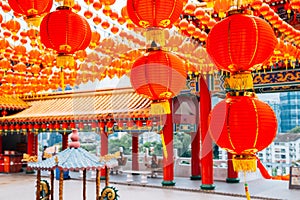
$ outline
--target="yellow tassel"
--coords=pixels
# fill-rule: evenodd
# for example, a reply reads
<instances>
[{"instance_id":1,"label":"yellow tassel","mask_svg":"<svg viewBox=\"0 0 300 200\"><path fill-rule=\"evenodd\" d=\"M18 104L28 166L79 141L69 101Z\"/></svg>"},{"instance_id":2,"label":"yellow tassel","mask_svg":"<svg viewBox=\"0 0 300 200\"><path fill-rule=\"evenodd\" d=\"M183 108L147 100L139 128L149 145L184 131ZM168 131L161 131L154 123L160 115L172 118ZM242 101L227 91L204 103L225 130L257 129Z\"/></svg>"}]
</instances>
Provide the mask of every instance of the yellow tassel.
<instances>
[{"instance_id":1,"label":"yellow tassel","mask_svg":"<svg viewBox=\"0 0 300 200\"><path fill-rule=\"evenodd\" d=\"M168 155L165 142L163 132L161 132L160 136L161 135L162 144L163 152L166 159L168 157Z\"/></svg>"},{"instance_id":2,"label":"yellow tassel","mask_svg":"<svg viewBox=\"0 0 300 200\"><path fill-rule=\"evenodd\" d=\"M251 200L250 194L248 188L248 184L247 183L243 184L245 185L245 192L247 200Z\"/></svg>"},{"instance_id":3,"label":"yellow tassel","mask_svg":"<svg viewBox=\"0 0 300 200\"><path fill-rule=\"evenodd\" d=\"M63 5L67 7L71 7L69 8L73 7L75 3L74 4L74 0L63 0Z\"/></svg>"},{"instance_id":4,"label":"yellow tassel","mask_svg":"<svg viewBox=\"0 0 300 200\"><path fill-rule=\"evenodd\" d=\"M257 167L257 160L255 156L253 155L234 155L232 160L234 169L234 171L238 172L242 171L243 172L255 172Z\"/></svg>"},{"instance_id":5,"label":"yellow tassel","mask_svg":"<svg viewBox=\"0 0 300 200\"><path fill-rule=\"evenodd\" d=\"M251 200L250 194L247 182L246 181L246 172L244 172L244 180L245 184L244 182L245 193L247 200Z\"/></svg>"},{"instance_id":6,"label":"yellow tassel","mask_svg":"<svg viewBox=\"0 0 300 200\"><path fill-rule=\"evenodd\" d=\"M218 15L221 19L225 18L226 16L225 12L219 12Z\"/></svg>"},{"instance_id":7,"label":"yellow tassel","mask_svg":"<svg viewBox=\"0 0 300 200\"><path fill-rule=\"evenodd\" d=\"M28 18L25 18L26 23L29 25L30 28L32 26L39 27L42 19L42 17L32 17Z\"/></svg>"},{"instance_id":8,"label":"yellow tassel","mask_svg":"<svg viewBox=\"0 0 300 200\"><path fill-rule=\"evenodd\" d=\"M150 28L152 29L148 28L145 34L145 35L147 42L147 44L152 44L152 43L154 44L155 43L157 47L161 47L165 46L165 34L164 29L156 28Z\"/></svg>"},{"instance_id":9,"label":"yellow tassel","mask_svg":"<svg viewBox=\"0 0 300 200\"><path fill-rule=\"evenodd\" d=\"M65 89L64 76L64 72L62 68L61 73L61 78L60 76L61 80L61 86L63 92Z\"/></svg>"},{"instance_id":10,"label":"yellow tassel","mask_svg":"<svg viewBox=\"0 0 300 200\"><path fill-rule=\"evenodd\" d=\"M167 101L159 101L161 102L156 102L151 104L150 113L150 114L154 115L158 115L169 114L171 113L170 106L169 102Z\"/></svg>"},{"instance_id":11,"label":"yellow tassel","mask_svg":"<svg viewBox=\"0 0 300 200\"><path fill-rule=\"evenodd\" d=\"M57 65L59 67L63 67L70 66L70 67L74 66L75 62L74 61L74 57L71 55L58 55L56 59Z\"/></svg>"},{"instance_id":12,"label":"yellow tassel","mask_svg":"<svg viewBox=\"0 0 300 200\"><path fill-rule=\"evenodd\" d=\"M241 73L235 74L230 75L229 82L228 80L231 89L238 90L242 90L253 89L253 81L252 74L249 72L245 72Z\"/></svg>"}]
</instances>

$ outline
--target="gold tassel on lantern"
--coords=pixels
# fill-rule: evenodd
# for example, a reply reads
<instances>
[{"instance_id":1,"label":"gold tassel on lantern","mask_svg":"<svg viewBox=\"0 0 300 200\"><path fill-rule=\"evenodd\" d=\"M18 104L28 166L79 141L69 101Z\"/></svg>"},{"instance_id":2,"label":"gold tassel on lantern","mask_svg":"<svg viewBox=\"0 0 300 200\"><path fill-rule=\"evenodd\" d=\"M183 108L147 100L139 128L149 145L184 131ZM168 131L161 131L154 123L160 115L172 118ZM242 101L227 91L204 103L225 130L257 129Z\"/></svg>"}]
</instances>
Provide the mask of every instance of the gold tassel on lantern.
<instances>
[{"instance_id":1,"label":"gold tassel on lantern","mask_svg":"<svg viewBox=\"0 0 300 200\"><path fill-rule=\"evenodd\" d=\"M64 6L72 8L73 7L75 3L74 4L74 0L63 0L63 4Z\"/></svg>"},{"instance_id":2,"label":"gold tassel on lantern","mask_svg":"<svg viewBox=\"0 0 300 200\"><path fill-rule=\"evenodd\" d=\"M161 101L157 102L153 102L152 105L151 103L150 114L154 115L158 115L169 114L171 113L170 106L169 102L167 101Z\"/></svg>"},{"instance_id":3,"label":"gold tassel on lantern","mask_svg":"<svg viewBox=\"0 0 300 200\"><path fill-rule=\"evenodd\" d=\"M231 74L228 82L231 90L236 90L240 91L249 90L253 89L253 81L252 74L249 72L242 72L244 73Z\"/></svg>"},{"instance_id":4,"label":"gold tassel on lantern","mask_svg":"<svg viewBox=\"0 0 300 200\"><path fill-rule=\"evenodd\" d=\"M163 131L161 131L160 136L161 136L162 144L163 152L166 159L167 159L168 155L166 146L164 138Z\"/></svg>"},{"instance_id":5,"label":"gold tassel on lantern","mask_svg":"<svg viewBox=\"0 0 300 200\"><path fill-rule=\"evenodd\" d=\"M57 65L59 67L67 67L65 66L73 67L75 64L74 57L71 55L58 55L56 59Z\"/></svg>"},{"instance_id":6,"label":"gold tassel on lantern","mask_svg":"<svg viewBox=\"0 0 300 200\"><path fill-rule=\"evenodd\" d=\"M248 185L246 182L244 185L245 188L245 192L247 200L250 200L251 199L250 194L248 189Z\"/></svg>"},{"instance_id":7,"label":"gold tassel on lantern","mask_svg":"<svg viewBox=\"0 0 300 200\"><path fill-rule=\"evenodd\" d=\"M35 27L39 27L41 23L42 17L37 16L35 17L31 17L25 18L26 23L30 26L29 27L33 26Z\"/></svg>"},{"instance_id":8,"label":"gold tassel on lantern","mask_svg":"<svg viewBox=\"0 0 300 200\"><path fill-rule=\"evenodd\" d=\"M232 161L234 169L234 171L239 172L243 172L244 174L244 178L245 182L244 184L245 192L247 200L249 200L251 199L249 191L247 182L246 181L246 172L255 172L257 168L257 157L254 155L249 154L247 155L234 155Z\"/></svg>"},{"instance_id":9,"label":"gold tassel on lantern","mask_svg":"<svg viewBox=\"0 0 300 200\"><path fill-rule=\"evenodd\" d=\"M257 167L257 160L255 156L256 155L234 155L232 160L234 169L234 171L239 172L255 172Z\"/></svg>"},{"instance_id":10,"label":"gold tassel on lantern","mask_svg":"<svg viewBox=\"0 0 300 200\"><path fill-rule=\"evenodd\" d=\"M148 28L146 32L145 31L145 36L148 46L149 44L151 48L157 48L165 46L165 34L164 29L156 28Z\"/></svg>"}]
</instances>

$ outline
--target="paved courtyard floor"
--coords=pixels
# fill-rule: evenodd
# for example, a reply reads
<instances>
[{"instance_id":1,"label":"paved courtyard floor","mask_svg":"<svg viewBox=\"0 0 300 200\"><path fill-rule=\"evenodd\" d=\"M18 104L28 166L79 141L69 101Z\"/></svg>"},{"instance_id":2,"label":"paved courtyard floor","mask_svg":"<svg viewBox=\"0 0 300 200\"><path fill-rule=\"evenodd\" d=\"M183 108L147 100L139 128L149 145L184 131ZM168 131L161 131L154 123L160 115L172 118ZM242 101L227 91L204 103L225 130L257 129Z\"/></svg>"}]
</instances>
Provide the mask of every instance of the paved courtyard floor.
<instances>
[{"instance_id":1,"label":"paved courtyard floor","mask_svg":"<svg viewBox=\"0 0 300 200\"><path fill-rule=\"evenodd\" d=\"M138 199L147 200L183 200L197 200L201 199L208 200L230 200L245 199L243 187L243 183L234 184L230 184L223 182L215 182L216 189L212 191L204 191L199 188L201 181L194 181L184 178L175 178L176 185L171 187L162 187L161 184L162 178L148 178L148 184L139 184L140 176L134 176L134 181L127 184L125 175L112 175L110 178L110 185L118 189L119 199L122 200L134 200ZM35 175L27 175L23 173L16 174L0 174L0 200L35 200L35 183L36 179ZM292 200L300 199L300 190L289 190L287 181L276 181L256 180L249 182L249 188L252 199L285 199ZM70 174L73 179L64 181L64 200L82 200L82 182L78 176L76 177L77 174ZM87 200L95 200L95 181L90 177L87 182ZM58 181L55 181L55 199L58 199ZM101 188L103 188L105 182L101 182ZM45 173L43 179L48 179Z\"/></svg>"}]
</instances>

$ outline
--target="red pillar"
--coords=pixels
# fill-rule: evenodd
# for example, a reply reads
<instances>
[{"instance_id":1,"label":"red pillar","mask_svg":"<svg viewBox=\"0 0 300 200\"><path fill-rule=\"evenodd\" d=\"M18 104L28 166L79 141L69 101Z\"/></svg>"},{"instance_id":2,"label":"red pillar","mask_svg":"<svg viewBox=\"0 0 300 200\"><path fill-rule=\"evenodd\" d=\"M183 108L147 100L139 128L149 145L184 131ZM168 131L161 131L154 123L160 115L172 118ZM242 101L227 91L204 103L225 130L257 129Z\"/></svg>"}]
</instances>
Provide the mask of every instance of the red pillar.
<instances>
[{"instance_id":1,"label":"red pillar","mask_svg":"<svg viewBox=\"0 0 300 200\"><path fill-rule=\"evenodd\" d=\"M138 141L139 139L138 134L133 133L132 136L132 170L139 170L139 166L138 155L139 151L138 150Z\"/></svg>"},{"instance_id":2,"label":"red pillar","mask_svg":"<svg viewBox=\"0 0 300 200\"><path fill-rule=\"evenodd\" d=\"M29 131L27 133L27 154L31 156L37 155L37 153L35 151L38 149L36 147L34 151L34 146L38 143L36 142L35 141L35 137L34 133L33 133ZM26 170L27 175L28 174L34 173L34 171L28 168Z\"/></svg>"},{"instance_id":3,"label":"red pillar","mask_svg":"<svg viewBox=\"0 0 300 200\"><path fill-rule=\"evenodd\" d=\"M197 132L193 132L192 134L191 141L191 175L190 179L193 180L201 180L200 162L200 126L197 130Z\"/></svg>"},{"instance_id":4,"label":"red pillar","mask_svg":"<svg viewBox=\"0 0 300 200\"><path fill-rule=\"evenodd\" d=\"M212 143L212 139L210 136L208 132L208 119L211 108L211 99L209 89L207 84L203 77L201 75L200 80L200 122L199 127L201 127L201 141L202 143L201 158L200 162L201 166L202 182L201 189L209 190L213 190L215 187L213 183L213 162Z\"/></svg>"},{"instance_id":5,"label":"red pillar","mask_svg":"<svg viewBox=\"0 0 300 200\"><path fill-rule=\"evenodd\" d=\"M28 132L27 135L27 154L30 154L28 155L33 156L34 152L33 153L34 138L34 133L30 132Z\"/></svg>"},{"instance_id":6,"label":"red pillar","mask_svg":"<svg viewBox=\"0 0 300 200\"><path fill-rule=\"evenodd\" d=\"M108 153L108 135L105 131L101 131L100 134L101 140L101 144L100 155L103 156L107 155ZM106 168L102 168L104 169L101 169L101 179L104 180L106 176Z\"/></svg>"},{"instance_id":7,"label":"red pillar","mask_svg":"<svg viewBox=\"0 0 300 200\"><path fill-rule=\"evenodd\" d=\"M162 185L165 186L173 186L175 185L174 178L174 165L173 146L173 123L172 116L173 108L172 99L169 100L169 101L171 113L166 115L166 118L165 123L163 129L163 134L167 152L167 157L163 152L163 178Z\"/></svg>"},{"instance_id":8,"label":"red pillar","mask_svg":"<svg viewBox=\"0 0 300 200\"><path fill-rule=\"evenodd\" d=\"M68 134L67 133L63 133L62 136L62 150L64 150L68 148Z\"/></svg>"},{"instance_id":9,"label":"red pillar","mask_svg":"<svg viewBox=\"0 0 300 200\"><path fill-rule=\"evenodd\" d=\"M38 155L38 134L34 134L34 137L33 142L34 140L33 147L33 153L34 155Z\"/></svg>"},{"instance_id":10,"label":"red pillar","mask_svg":"<svg viewBox=\"0 0 300 200\"><path fill-rule=\"evenodd\" d=\"M229 183L239 183L238 173L234 171L232 160L232 156L233 157L231 153L228 152L227 155L227 167L228 165L227 171L227 175L226 182Z\"/></svg>"}]
</instances>

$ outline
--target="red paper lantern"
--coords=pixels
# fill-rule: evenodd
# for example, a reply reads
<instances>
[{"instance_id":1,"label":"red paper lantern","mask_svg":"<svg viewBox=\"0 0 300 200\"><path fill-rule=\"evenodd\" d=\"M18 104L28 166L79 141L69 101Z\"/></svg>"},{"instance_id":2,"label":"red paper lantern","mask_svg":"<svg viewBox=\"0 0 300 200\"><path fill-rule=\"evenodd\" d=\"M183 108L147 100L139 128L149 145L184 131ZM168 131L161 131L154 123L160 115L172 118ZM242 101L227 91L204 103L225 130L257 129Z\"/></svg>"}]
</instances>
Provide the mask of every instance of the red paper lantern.
<instances>
[{"instance_id":1,"label":"red paper lantern","mask_svg":"<svg viewBox=\"0 0 300 200\"><path fill-rule=\"evenodd\" d=\"M54 126L51 122L48 124L48 128L50 132L53 131L54 127Z\"/></svg>"},{"instance_id":2,"label":"red paper lantern","mask_svg":"<svg viewBox=\"0 0 300 200\"><path fill-rule=\"evenodd\" d=\"M35 132L38 132L40 128L40 125L38 124L34 124L34 126L33 127Z\"/></svg>"},{"instance_id":3,"label":"red paper lantern","mask_svg":"<svg viewBox=\"0 0 300 200\"><path fill-rule=\"evenodd\" d=\"M183 9L183 0L155 0L157 1L149 0L127 0L127 6L128 15L135 25L145 28L150 27L159 27L164 28L168 27L177 21Z\"/></svg>"},{"instance_id":4,"label":"red paper lantern","mask_svg":"<svg viewBox=\"0 0 300 200\"><path fill-rule=\"evenodd\" d=\"M67 130L69 125L68 124L67 122L63 122L62 124L62 128L65 132Z\"/></svg>"},{"instance_id":5,"label":"red paper lantern","mask_svg":"<svg viewBox=\"0 0 300 200\"><path fill-rule=\"evenodd\" d=\"M97 122L96 121L92 121L91 123L91 127L92 131L95 131L98 126Z\"/></svg>"},{"instance_id":6,"label":"red paper lantern","mask_svg":"<svg viewBox=\"0 0 300 200\"><path fill-rule=\"evenodd\" d=\"M82 131L84 128L85 127L83 122L79 122L78 125L79 130Z\"/></svg>"},{"instance_id":7,"label":"red paper lantern","mask_svg":"<svg viewBox=\"0 0 300 200\"><path fill-rule=\"evenodd\" d=\"M27 130L27 128L26 124L22 124L21 126L22 132L26 132Z\"/></svg>"},{"instance_id":8,"label":"red paper lantern","mask_svg":"<svg viewBox=\"0 0 300 200\"><path fill-rule=\"evenodd\" d=\"M271 26L264 20L258 17L241 14L234 14L219 22L213 27L208 35L207 42L207 51L219 69L233 72L234 71L244 71L262 64L266 60L270 58L274 50L277 43L277 39Z\"/></svg>"},{"instance_id":9,"label":"red paper lantern","mask_svg":"<svg viewBox=\"0 0 300 200\"><path fill-rule=\"evenodd\" d=\"M15 125L13 124L12 123L9 127L10 132L14 132L15 128Z\"/></svg>"},{"instance_id":10,"label":"red paper lantern","mask_svg":"<svg viewBox=\"0 0 300 200\"><path fill-rule=\"evenodd\" d=\"M76 124L73 122L71 122L70 125L69 125L71 130L76 129Z\"/></svg>"},{"instance_id":11,"label":"red paper lantern","mask_svg":"<svg viewBox=\"0 0 300 200\"><path fill-rule=\"evenodd\" d=\"M27 17L34 16L38 16L48 12L50 12L50 10L53 4L53 0L42 0L44 1L38 0L21 0L23 1L17 0L8 0L8 2L10 6L16 13L27 16Z\"/></svg>"},{"instance_id":12,"label":"red paper lantern","mask_svg":"<svg viewBox=\"0 0 300 200\"><path fill-rule=\"evenodd\" d=\"M54 131L59 131L60 129L60 125L57 121L53 126L53 128L56 130Z\"/></svg>"},{"instance_id":13,"label":"red paper lantern","mask_svg":"<svg viewBox=\"0 0 300 200\"><path fill-rule=\"evenodd\" d=\"M15 125L15 130L18 132L20 132L21 126L18 124Z\"/></svg>"},{"instance_id":14,"label":"red paper lantern","mask_svg":"<svg viewBox=\"0 0 300 200\"><path fill-rule=\"evenodd\" d=\"M53 4L53 0L42 0L44 1L38 0L21 0L23 1L17 0L8 0L8 2L10 6L13 10L15 12L22 15L25 15L27 19L35 25L39 25L34 22L40 22L40 20L39 18L44 14L50 12L51 9Z\"/></svg>"},{"instance_id":15,"label":"red paper lantern","mask_svg":"<svg viewBox=\"0 0 300 200\"><path fill-rule=\"evenodd\" d=\"M132 129L134 125L134 122L131 120L130 120L126 122L126 125L128 129Z\"/></svg>"},{"instance_id":16,"label":"red paper lantern","mask_svg":"<svg viewBox=\"0 0 300 200\"><path fill-rule=\"evenodd\" d=\"M45 132L47 128L47 124L46 123L42 123L41 126L42 131Z\"/></svg>"},{"instance_id":17,"label":"red paper lantern","mask_svg":"<svg viewBox=\"0 0 300 200\"><path fill-rule=\"evenodd\" d=\"M102 122L98 122L98 125L101 131L104 131L105 129L105 122L101 121Z\"/></svg>"},{"instance_id":18,"label":"red paper lantern","mask_svg":"<svg viewBox=\"0 0 300 200\"><path fill-rule=\"evenodd\" d=\"M83 50L88 47L91 40L91 31L90 27L88 23L84 18L77 14L72 12L68 7L58 7L56 11L48 14L44 17L40 27L40 32L41 42L48 48L56 50L59 55L70 55L74 53L79 50ZM61 57L61 60L57 60L57 65L60 66L64 64L64 60L66 60L66 57ZM69 56L67 62L75 62Z\"/></svg>"},{"instance_id":19,"label":"red paper lantern","mask_svg":"<svg viewBox=\"0 0 300 200\"><path fill-rule=\"evenodd\" d=\"M130 76L131 84L138 94L144 95L153 100L162 100L171 98L179 93L186 84L186 72L184 63L182 59L171 53L160 50L154 50L146 53L140 57L133 63Z\"/></svg>"},{"instance_id":20,"label":"red paper lantern","mask_svg":"<svg viewBox=\"0 0 300 200\"><path fill-rule=\"evenodd\" d=\"M241 155L253 154L264 149L272 142L276 135L277 127L277 120L274 112L270 106L254 97L244 96L228 96L226 99L218 103L211 112L210 117L210 126L209 128L211 136L218 146L234 154Z\"/></svg>"}]
</instances>

